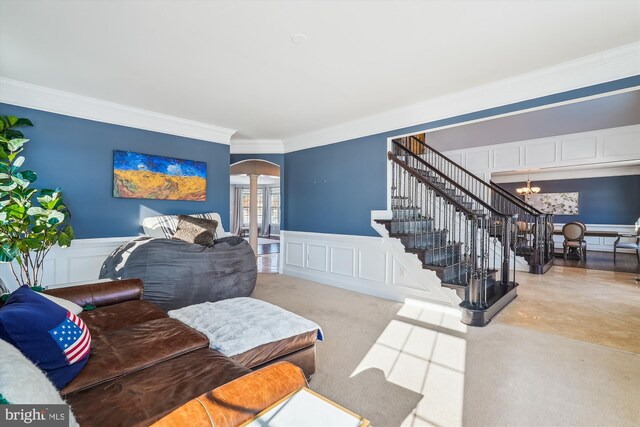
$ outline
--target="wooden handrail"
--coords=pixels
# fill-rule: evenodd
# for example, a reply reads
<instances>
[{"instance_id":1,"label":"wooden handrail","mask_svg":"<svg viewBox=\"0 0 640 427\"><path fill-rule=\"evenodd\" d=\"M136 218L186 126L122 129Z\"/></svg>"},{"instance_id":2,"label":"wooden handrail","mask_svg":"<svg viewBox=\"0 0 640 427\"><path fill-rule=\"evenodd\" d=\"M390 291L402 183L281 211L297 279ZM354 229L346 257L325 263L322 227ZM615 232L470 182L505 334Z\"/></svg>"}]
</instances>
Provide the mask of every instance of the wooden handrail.
<instances>
[{"instance_id":1,"label":"wooden handrail","mask_svg":"<svg viewBox=\"0 0 640 427\"><path fill-rule=\"evenodd\" d=\"M499 192L502 196L506 197L515 204L535 217L543 213L541 212L525 202L520 200L515 196L494 183L490 180L490 185L476 175L460 165L454 162L434 148L412 135L410 137L421 145L449 163L455 166L484 185Z\"/></svg>"},{"instance_id":2,"label":"wooden handrail","mask_svg":"<svg viewBox=\"0 0 640 427\"><path fill-rule=\"evenodd\" d=\"M499 192L505 197L509 198L513 203L517 204L524 209L529 211L529 213L535 216L543 215L543 213L527 203L521 200L516 196L508 191L498 184L490 180L490 185Z\"/></svg>"},{"instance_id":3,"label":"wooden handrail","mask_svg":"<svg viewBox=\"0 0 640 427\"><path fill-rule=\"evenodd\" d=\"M403 146L403 145L394 140L393 143L401 148L424 166L425 166L436 173L441 177L463 192L469 196L475 201L490 211L495 215L499 216L506 217L510 216L499 211L476 196L458 183L454 180L450 178L445 174L435 168L423 159Z\"/></svg>"}]
</instances>

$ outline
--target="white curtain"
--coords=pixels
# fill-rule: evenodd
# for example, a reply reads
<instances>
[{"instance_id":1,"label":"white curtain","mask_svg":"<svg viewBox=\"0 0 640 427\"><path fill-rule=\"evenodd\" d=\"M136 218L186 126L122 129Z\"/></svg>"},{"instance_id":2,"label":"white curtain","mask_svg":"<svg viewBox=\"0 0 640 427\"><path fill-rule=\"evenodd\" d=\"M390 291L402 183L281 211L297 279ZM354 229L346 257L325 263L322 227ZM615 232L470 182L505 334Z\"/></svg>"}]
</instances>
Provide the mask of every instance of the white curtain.
<instances>
[{"instance_id":1,"label":"white curtain","mask_svg":"<svg viewBox=\"0 0 640 427\"><path fill-rule=\"evenodd\" d=\"M234 186L232 192L232 200L231 221L230 232L235 235L239 235L243 224L242 201L242 187L238 186Z\"/></svg>"},{"instance_id":2,"label":"white curtain","mask_svg":"<svg viewBox=\"0 0 640 427\"><path fill-rule=\"evenodd\" d=\"M270 214L271 204L271 199L270 194L271 196L270 188L266 186L262 188L262 215L261 222L262 226L261 231L261 237L267 237L269 234Z\"/></svg>"}]
</instances>

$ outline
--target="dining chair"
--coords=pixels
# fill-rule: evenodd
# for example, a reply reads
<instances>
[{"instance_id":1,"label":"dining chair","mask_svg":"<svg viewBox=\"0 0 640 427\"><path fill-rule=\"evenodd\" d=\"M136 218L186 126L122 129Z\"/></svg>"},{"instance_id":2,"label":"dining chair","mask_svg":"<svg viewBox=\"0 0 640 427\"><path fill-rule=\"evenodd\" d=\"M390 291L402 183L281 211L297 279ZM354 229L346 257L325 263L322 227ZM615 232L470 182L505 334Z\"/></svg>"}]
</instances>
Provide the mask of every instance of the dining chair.
<instances>
[{"instance_id":1,"label":"dining chair","mask_svg":"<svg viewBox=\"0 0 640 427\"><path fill-rule=\"evenodd\" d=\"M614 244L614 263L616 260L616 251L618 248L625 249L631 249L635 250L638 261L640 263L640 227L638 229L635 236L632 234L624 235L619 235ZM622 237L635 237L635 242L620 242Z\"/></svg>"},{"instance_id":2,"label":"dining chair","mask_svg":"<svg viewBox=\"0 0 640 427\"><path fill-rule=\"evenodd\" d=\"M587 245L584 239L584 235L586 231L586 228L584 224L576 222L571 222L564 225L562 229L562 234L564 238L563 247L563 256L566 261L568 253L572 249L576 251L581 262L585 262L587 255Z\"/></svg>"}]
</instances>

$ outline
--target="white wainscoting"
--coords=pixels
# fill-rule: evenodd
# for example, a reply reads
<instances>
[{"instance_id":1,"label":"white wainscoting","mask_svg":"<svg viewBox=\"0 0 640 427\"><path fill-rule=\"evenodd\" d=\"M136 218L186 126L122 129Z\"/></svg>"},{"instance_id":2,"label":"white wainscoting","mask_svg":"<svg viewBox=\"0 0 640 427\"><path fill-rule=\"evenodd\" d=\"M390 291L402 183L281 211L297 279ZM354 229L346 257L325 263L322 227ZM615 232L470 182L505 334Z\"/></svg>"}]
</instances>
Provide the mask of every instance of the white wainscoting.
<instances>
[{"instance_id":1,"label":"white wainscoting","mask_svg":"<svg viewBox=\"0 0 640 427\"><path fill-rule=\"evenodd\" d=\"M587 251L613 252L613 245L617 237L604 237L586 236L585 241L587 244ZM587 230L594 231L613 231L621 233L635 235L635 225L617 225L595 224L586 224ZM561 249L564 238L560 235L554 235L554 240L556 249ZM635 253L635 251L628 249L618 249L617 253ZM555 223L554 225L556 229L561 229L564 224L560 223ZM622 238L621 241L635 241L635 238Z\"/></svg>"},{"instance_id":2,"label":"white wainscoting","mask_svg":"<svg viewBox=\"0 0 640 427\"><path fill-rule=\"evenodd\" d=\"M111 238L77 239L72 241L71 246L67 248L53 247L47 256L44 266L43 285L48 286L72 285L81 282L93 281L97 279L103 262L111 252L121 245L136 237L116 237ZM11 272L8 264L0 264L0 278L6 283L10 290L15 289L18 285Z\"/></svg>"},{"instance_id":3,"label":"white wainscoting","mask_svg":"<svg viewBox=\"0 0 640 427\"><path fill-rule=\"evenodd\" d=\"M640 125L620 127L580 133L561 135L545 138L521 141L443 152L449 158L487 181L491 179L491 173L498 172L533 169L532 174L536 173L535 169L543 168L574 167L579 166L604 164L613 165L640 161ZM555 179L550 176L546 179Z\"/></svg>"},{"instance_id":4,"label":"white wainscoting","mask_svg":"<svg viewBox=\"0 0 640 427\"><path fill-rule=\"evenodd\" d=\"M433 271L424 270L416 255L406 254L402 245L380 237L373 237L285 231L281 231L281 273L383 298L400 301L408 297L416 298L457 307L460 301L454 291L440 286L440 281Z\"/></svg>"}]
</instances>

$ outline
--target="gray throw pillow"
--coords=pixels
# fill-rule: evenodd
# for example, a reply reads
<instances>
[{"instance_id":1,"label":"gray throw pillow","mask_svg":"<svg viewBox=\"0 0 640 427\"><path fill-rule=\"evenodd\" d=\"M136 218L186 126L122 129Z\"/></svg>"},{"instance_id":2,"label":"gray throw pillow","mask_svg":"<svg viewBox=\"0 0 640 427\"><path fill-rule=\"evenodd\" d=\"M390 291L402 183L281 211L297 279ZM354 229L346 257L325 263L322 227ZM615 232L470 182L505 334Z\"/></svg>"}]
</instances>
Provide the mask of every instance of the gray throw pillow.
<instances>
[{"instance_id":1,"label":"gray throw pillow","mask_svg":"<svg viewBox=\"0 0 640 427\"><path fill-rule=\"evenodd\" d=\"M178 225L176 231L171 238L182 240L188 242L210 247L214 246L214 242L218 223L216 220L192 217L187 215L178 215Z\"/></svg>"}]
</instances>

